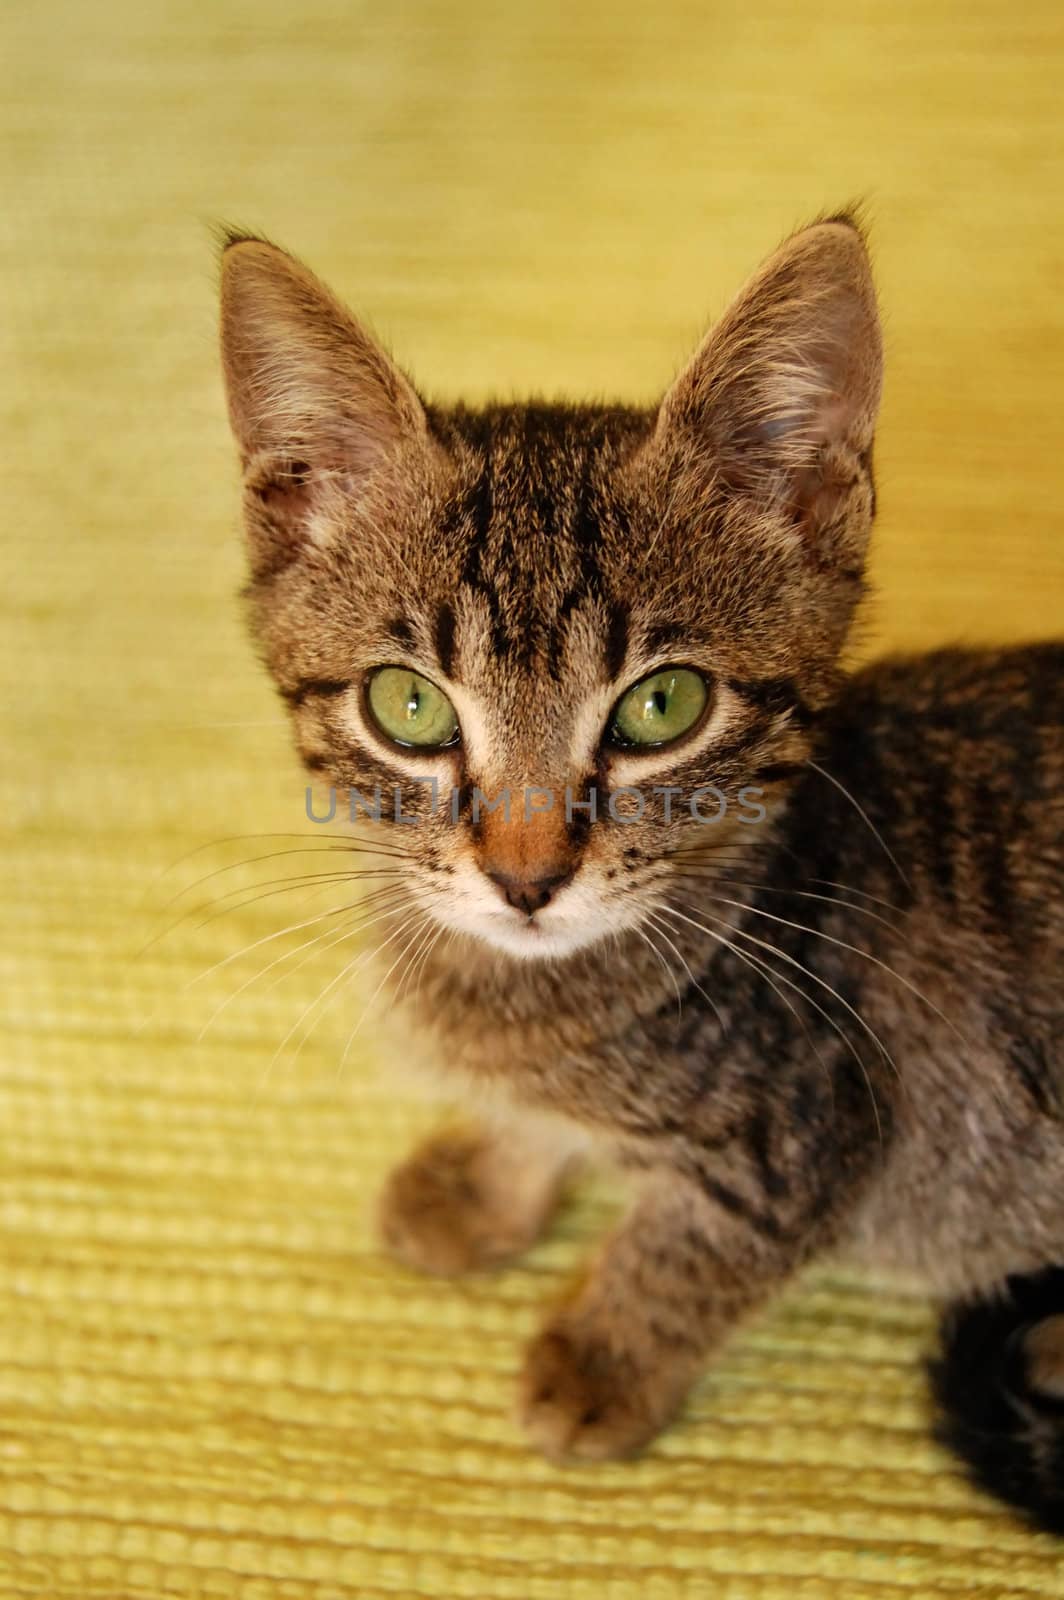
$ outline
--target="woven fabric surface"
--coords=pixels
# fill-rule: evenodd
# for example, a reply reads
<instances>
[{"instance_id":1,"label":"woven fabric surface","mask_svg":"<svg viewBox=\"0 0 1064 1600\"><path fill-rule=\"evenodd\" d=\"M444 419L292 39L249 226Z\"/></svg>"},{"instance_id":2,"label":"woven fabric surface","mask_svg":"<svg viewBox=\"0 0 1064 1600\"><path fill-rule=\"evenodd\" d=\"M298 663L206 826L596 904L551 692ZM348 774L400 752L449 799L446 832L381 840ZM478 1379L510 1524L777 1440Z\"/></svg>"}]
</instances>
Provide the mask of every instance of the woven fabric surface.
<instances>
[{"instance_id":1,"label":"woven fabric surface","mask_svg":"<svg viewBox=\"0 0 1064 1600\"><path fill-rule=\"evenodd\" d=\"M860 648L1030 637L1060 628L1062 585L1059 377L1064 355L1060 6L947 0L762 5L409 3L7 0L1 17L3 514L1 852L5 886L0 968L0 1596L82 1600L461 1600L887 1599L894 1596L1064 1596L1061 1549L970 1489L931 1440L922 1371L934 1320L923 1298L820 1267L738 1337L668 1434L638 1463L562 1471L528 1452L510 1413L521 1346L614 1210L612 1190L590 1187L520 1267L461 1283L424 1283L382 1259L372 1242L372 1197L385 1171L432 1116L395 1070L403 1054L363 968L341 977L352 946L301 947L330 890L273 881L329 867L324 831L310 825L283 717L242 631L236 473L216 370L212 221L256 226L301 253L366 315L431 393L655 394L755 262L797 222L856 197L868 200L890 361L880 445L876 591Z\"/></svg>"}]
</instances>

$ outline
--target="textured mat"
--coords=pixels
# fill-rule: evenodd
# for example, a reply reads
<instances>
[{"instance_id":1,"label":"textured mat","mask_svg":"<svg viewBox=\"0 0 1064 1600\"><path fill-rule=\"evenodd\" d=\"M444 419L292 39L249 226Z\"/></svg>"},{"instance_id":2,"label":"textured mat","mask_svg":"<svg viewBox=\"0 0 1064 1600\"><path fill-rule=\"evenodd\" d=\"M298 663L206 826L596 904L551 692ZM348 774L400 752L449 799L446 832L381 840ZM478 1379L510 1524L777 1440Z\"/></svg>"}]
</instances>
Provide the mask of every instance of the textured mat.
<instances>
[{"instance_id":1,"label":"textured mat","mask_svg":"<svg viewBox=\"0 0 1064 1600\"><path fill-rule=\"evenodd\" d=\"M932 1328L926 1306L852 1279L816 1274L738 1340L661 1444L637 1464L562 1472L528 1455L509 1414L520 1345L610 1213L611 1196L588 1192L520 1269L459 1285L423 1285L376 1255L366 1218L381 1174L429 1117L391 1071L397 1053L359 972L299 1021L343 961L269 936L329 905L320 888L269 896L283 874L322 869L320 855L227 865L301 842L227 837L309 831L283 721L241 632L235 480L215 363L213 265L205 224L218 217L261 227L303 253L369 316L430 390L654 393L746 272L789 226L855 195L870 201L891 366L881 439L878 595L863 646L1047 634L1061 624L1061 9L1054 5L872 3L610 6L167 0L8 0L1 13L3 494L0 653L4 681L0 829L4 889L0 1117L0 1595L23 1598L672 1600L676 1597L1064 1596L1060 1550L969 1490L929 1440L920 1365Z\"/></svg>"}]
</instances>

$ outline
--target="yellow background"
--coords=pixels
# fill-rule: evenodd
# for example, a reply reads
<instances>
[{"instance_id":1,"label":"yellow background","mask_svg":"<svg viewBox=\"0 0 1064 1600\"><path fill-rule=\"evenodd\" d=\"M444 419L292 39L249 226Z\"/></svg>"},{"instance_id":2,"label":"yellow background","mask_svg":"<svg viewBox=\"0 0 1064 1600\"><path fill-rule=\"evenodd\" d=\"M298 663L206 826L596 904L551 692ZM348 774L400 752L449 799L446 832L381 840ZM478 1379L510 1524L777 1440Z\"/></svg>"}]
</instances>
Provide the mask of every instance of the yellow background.
<instances>
[{"instance_id":1,"label":"yellow background","mask_svg":"<svg viewBox=\"0 0 1064 1600\"><path fill-rule=\"evenodd\" d=\"M423 1123L376 1011L336 1067L363 1000L357 978L296 1053L283 1039L344 952L251 981L284 944L253 942L328 903L327 897L213 898L323 858L279 858L190 887L196 877L283 843L221 838L302 826L303 792L279 709L242 633L236 478L217 373L211 221L258 227L304 256L366 315L430 392L655 395L757 260L801 220L855 198L867 202L887 332L888 377L879 450L878 593L863 648L1033 636L1059 630L1062 588L1060 409L1064 322L1061 7L1050 2L738 4L283 3L7 0L2 12L2 633L3 1036L0 1082L0 1594L24 1597L611 1600L1064 1594L1059 1550L968 1490L930 1440L920 1365L933 1325L926 1305L821 1271L742 1336L662 1443L638 1464L562 1472L529 1455L508 1414L521 1343L609 1213L608 1195L586 1195L526 1264L493 1280L425 1286L376 1255L367 1218L380 1175ZM207 910L137 954L180 910L212 902Z\"/></svg>"}]
</instances>

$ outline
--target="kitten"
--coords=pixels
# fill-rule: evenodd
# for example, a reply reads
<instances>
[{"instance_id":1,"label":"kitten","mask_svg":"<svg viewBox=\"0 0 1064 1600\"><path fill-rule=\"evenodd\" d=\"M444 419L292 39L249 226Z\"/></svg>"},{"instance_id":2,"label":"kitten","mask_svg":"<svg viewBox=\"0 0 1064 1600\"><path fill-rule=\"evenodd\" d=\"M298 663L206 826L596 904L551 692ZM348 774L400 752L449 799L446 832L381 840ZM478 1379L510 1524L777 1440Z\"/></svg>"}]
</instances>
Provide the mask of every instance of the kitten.
<instances>
[{"instance_id":1,"label":"kitten","mask_svg":"<svg viewBox=\"0 0 1064 1600\"><path fill-rule=\"evenodd\" d=\"M654 410L598 405L430 406L367 333L304 267L262 239L231 235L223 254L222 345L231 421L243 462L253 631L290 711L305 765L358 803L359 835L383 887L384 967L421 1046L480 1102L481 1121L436 1134L390 1177L380 1208L384 1242L406 1264L443 1274L492 1265L526 1249L543 1229L575 1164L606 1157L638 1178L629 1214L525 1356L520 1408L531 1440L550 1457L611 1458L638 1450L671 1418L706 1359L809 1258L830 1251L913 1272L952 1301L937 1378L950 1438L987 1485L1064 1531L1064 1271L1064 1092L1062 791L1064 787L1064 645L885 660L847 677L839 664L859 600L874 503L872 443L882 375L874 289L862 233L843 215L799 231L761 267Z\"/></svg>"}]
</instances>

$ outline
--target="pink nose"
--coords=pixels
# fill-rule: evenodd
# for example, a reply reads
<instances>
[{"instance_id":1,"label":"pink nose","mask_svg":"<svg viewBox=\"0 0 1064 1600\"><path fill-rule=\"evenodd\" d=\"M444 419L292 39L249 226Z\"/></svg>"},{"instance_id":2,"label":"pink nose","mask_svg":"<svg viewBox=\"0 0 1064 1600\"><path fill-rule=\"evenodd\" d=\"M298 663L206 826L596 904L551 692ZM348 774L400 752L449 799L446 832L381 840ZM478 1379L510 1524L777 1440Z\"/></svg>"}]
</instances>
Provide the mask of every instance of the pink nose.
<instances>
[{"instance_id":1,"label":"pink nose","mask_svg":"<svg viewBox=\"0 0 1064 1600\"><path fill-rule=\"evenodd\" d=\"M572 878L572 870L566 870L551 875L533 878L519 878L500 871L488 871L487 876L497 885L508 904L529 917L547 905L557 891Z\"/></svg>"}]
</instances>

